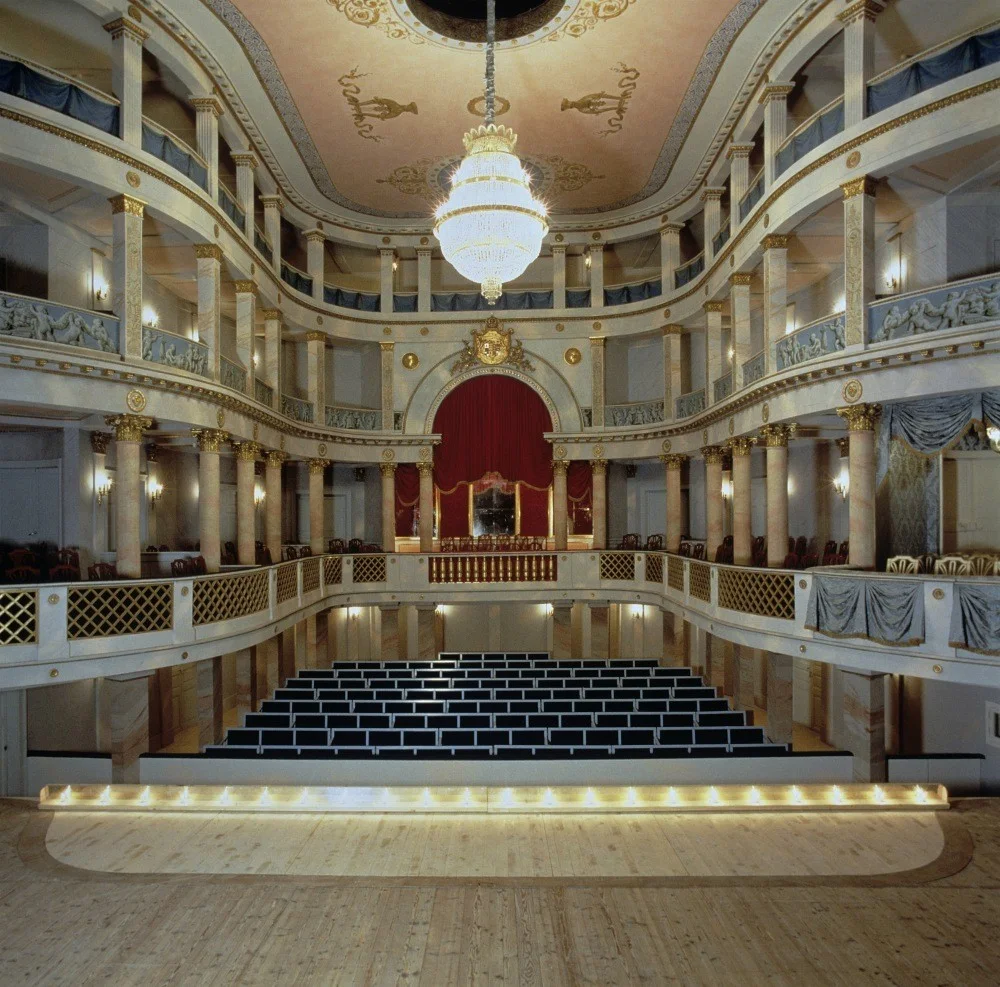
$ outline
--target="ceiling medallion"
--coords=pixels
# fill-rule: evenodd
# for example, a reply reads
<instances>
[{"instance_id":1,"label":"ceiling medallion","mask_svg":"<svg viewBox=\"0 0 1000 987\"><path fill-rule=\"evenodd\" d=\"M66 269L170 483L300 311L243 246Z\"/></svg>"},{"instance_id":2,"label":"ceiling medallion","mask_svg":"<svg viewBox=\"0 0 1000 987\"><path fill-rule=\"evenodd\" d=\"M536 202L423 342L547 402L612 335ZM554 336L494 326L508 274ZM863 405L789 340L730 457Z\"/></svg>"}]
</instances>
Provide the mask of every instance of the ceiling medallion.
<instances>
[{"instance_id":1,"label":"ceiling medallion","mask_svg":"<svg viewBox=\"0 0 1000 987\"><path fill-rule=\"evenodd\" d=\"M564 359L566 363L574 367L582 361L582 355L579 349L572 347L565 351L564 355Z\"/></svg>"},{"instance_id":2,"label":"ceiling medallion","mask_svg":"<svg viewBox=\"0 0 1000 987\"><path fill-rule=\"evenodd\" d=\"M842 397L846 404L853 404L861 399L863 392L863 387L861 382L856 379L851 379L844 384L842 390Z\"/></svg>"},{"instance_id":3,"label":"ceiling medallion","mask_svg":"<svg viewBox=\"0 0 1000 987\"><path fill-rule=\"evenodd\" d=\"M467 110L471 115L483 118L486 116L486 101L484 95L479 95L470 100L467 105ZM495 116L499 116L509 112L511 104L509 100L501 96L495 96L496 103L495 110Z\"/></svg>"},{"instance_id":4,"label":"ceiling medallion","mask_svg":"<svg viewBox=\"0 0 1000 987\"><path fill-rule=\"evenodd\" d=\"M415 353L409 352L404 354L401 360L402 366L406 369L411 370L416 368L419 363L419 358Z\"/></svg>"},{"instance_id":5,"label":"ceiling medallion","mask_svg":"<svg viewBox=\"0 0 1000 987\"><path fill-rule=\"evenodd\" d=\"M485 123L464 136L466 155L454 173L449 198L436 210L434 229L444 256L461 275L480 284L483 296L491 306L501 297L503 284L516 279L539 254L543 238L548 232L547 209L532 193L529 176L514 152L517 137L513 130L495 123L495 94L494 55L496 24L495 0L487 0L487 43L486 50Z\"/></svg>"},{"instance_id":6,"label":"ceiling medallion","mask_svg":"<svg viewBox=\"0 0 1000 987\"><path fill-rule=\"evenodd\" d=\"M130 412L139 413L145 409L147 402L146 398L142 391L135 389L131 389L126 396L126 405Z\"/></svg>"},{"instance_id":7,"label":"ceiling medallion","mask_svg":"<svg viewBox=\"0 0 1000 987\"><path fill-rule=\"evenodd\" d=\"M463 349L458 358L451 368L452 375L458 374L473 368L477 365L491 366L509 365L525 371L531 371L535 369L524 354L521 342L513 338L513 329L504 329L498 318L490 316L481 329L471 329L472 341L465 343Z\"/></svg>"}]
</instances>

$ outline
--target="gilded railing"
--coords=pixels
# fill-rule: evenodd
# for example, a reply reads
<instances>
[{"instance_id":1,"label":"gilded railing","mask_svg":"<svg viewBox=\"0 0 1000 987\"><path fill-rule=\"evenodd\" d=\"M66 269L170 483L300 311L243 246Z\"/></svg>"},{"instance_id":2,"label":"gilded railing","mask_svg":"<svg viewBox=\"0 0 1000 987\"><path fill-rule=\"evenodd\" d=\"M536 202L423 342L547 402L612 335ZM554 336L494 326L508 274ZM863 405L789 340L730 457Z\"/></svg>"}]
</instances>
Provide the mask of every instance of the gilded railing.
<instances>
[{"instance_id":1,"label":"gilded railing","mask_svg":"<svg viewBox=\"0 0 1000 987\"><path fill-rule=\"evenodd\" d=\"M718 607L761 616L790 620L795 619L794 575L787 572L771 572L747 568L718 567Z\"/></svg>"},{"instance_id":2,"label":"gilded railing","mask_svg":"<svg viewBox=\"0 0 1000 987\"><path fill-rule=\"evenodd\" d=\"M289 562L278 566L277 571L277 589L276 602L280 604L296 597L298 592L297 585L298 562Z\"/></svg>"},{"instance_id":3,"label":"gilded railing","mask_svg":"<svg viewBox=\"0 0 1000 987\"><path fill-rule=\"evenodd\" d=\"M341 584L342 580L343 560L341 556L333 555L323 557L323 574L324 584L328 586Z\"/></svg>"},{"instance_id":4,"label":"gilded railing","mask_svg":"<svg viewBox=\"0 0 1000 987\"><path fill-rule=\"evenodd\" d=\"M192 623L196 626L247 616L267 609L269 601L268 573L265 568L249 572L219 575L195 579L193 586L193 612Z\"/></svg>"},{"instance_id":5,"label":"gilded railing","mask_svg":"<svg viewBox=\"0 0 1000 987\"><path fill-rule=\"evenodd\" d=\"M711 566L705 562L690 560L689 565L689 592L691 596L704 602L710 602L711 598L710 580Z\"/></svg>"},{"instance_id":6,"label":"gilded railing","mask_svg":"<svg viewBox=\"0 0 1000 987\"><path fill-rule=\"evenodd\" d=\"M663 579L664 559L663 554L651 553L645 554L645 578L646 582L662 583Z\"/></svg>"},{"instance_id":7,"label":"gilded railing","mask_svg":"<svg viewBox=\"0 0 1000 987\"><path fill-rule=\"evenodd\" d=\"M169 582L77 585L69 587L67 595L67 639L72 640L107 637L173 629L173 584Z\"/></svg>"},{"instance_id":8,"label":"gilded railing","mask_svg":"<svg viewBox=\"0 0 1000 987\"><path fill-rule=\"evenodd\" d=\"M4 646L37 643L37 591L33 589L2 589L0 593L0 646Z\"/></svg>"},{"instance_id":9,"label":"gilded railing","mask_svg":"<svg viewBox=\"0 0 1000 987\"><path fill-rule=\"evenodd\" d=\"M429 582L434 583L490 583L551 582L557 579L557 558L556 554L478 553L465 555L449 553L429 556Z\"/></svg>"},{"instance_id":10,"label":"gilded railing","mask_svg":"<svg viewBox=\"0 0 1000 987\"><path fill-rule=\"evenodd\" d=\"M609 552L602 552L600 556L600 580L632 580L636 579L635 570L635 553L628 551L613 551Z\"/></svg>"},{"instance_id":11,"label":"gilded railing","mask_svg":"<svg viewBox=\"0 0 1000 987\"><path fill-rule=\"evenodd\" d=\"M301 561L302 569L302 585L303 593L317 591L320 587L320 557L308 557Z\"/></svg>"},{"instance_id":12,"label":"gilded railing","mask_svg":"<svg viewBox=\"0 0 1000 987\"><path fill-rule=\"evenodd\" d=\"M354 555L353 560L353 580L354 584L363 583L385 583L387 576L386 555Z\"/></svg>"},{"instance_id":13,"label":"gilded railing","mask_svg":"<svg viewBox=\"0 0 1000 987\"><path fill-rule=\"evenodd\" d=\"M681 592L684 590L684 561L680 556L674 555L668 555L667 585L671 589Z\"/></svg>"}]
</instances>

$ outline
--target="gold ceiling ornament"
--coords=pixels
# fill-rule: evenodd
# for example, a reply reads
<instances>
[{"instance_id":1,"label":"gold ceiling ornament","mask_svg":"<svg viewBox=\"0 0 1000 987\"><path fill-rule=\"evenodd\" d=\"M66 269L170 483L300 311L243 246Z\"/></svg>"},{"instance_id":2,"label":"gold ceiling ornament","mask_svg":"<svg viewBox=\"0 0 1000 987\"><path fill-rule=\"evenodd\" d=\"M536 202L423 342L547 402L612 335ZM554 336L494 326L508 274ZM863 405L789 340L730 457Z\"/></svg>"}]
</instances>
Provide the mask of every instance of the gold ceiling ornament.
<instances>
[{"instance_id":1,"label":"gold ceiling ornament","mask_svg":"<svg viewBox=\"0 0 1000 987\"><path fill-rule=\"evenodd\" d=\"M464 343L462 351L450 370L452 375L464 372L479 365L490 366L508 365L524 371L533 371L534 367L524 354L522 343L513 337L513 329L504 329L502 324L496 317L490 316L481 328L471 330L472 341Z\"/></svg>"},{"instance_id":2,"label":"gold ceiling ornament","mask_svg":"<svg viewBox=\"0 0 1000 987\"><path fill-rule=\"evenodd\" d=\"M549 184L553 191L560 192L571 192L580 190L594 181L603 180L606 176L602 174L595 174L587 165L578 162L568 161L560 155L547 155L540 158L529 156L525 159L533 163L540 161L551 170L551 178Z\"/></svg>"},{"instance_id":3,"label":"gold ceiling ornament","mask_svg":"<svg viewBox=\"0 0 1000 987\"><path fill-rule=\"evenodd\" d=\"M127 393L126 400L126 405L129 411L138 414L145 410L147 400L144 394L141 390L133 388Z\"/></svg>"},{"instance_id":4,"label":"gold ceiling ornament","mask_svg":"<svg viewBox=\"0 0 1000 987\"><path fill-rule=\"evenodd\" d=\"M637 0L586 0L578 6L576 13L570 19L561 33L571 37L581 37L601 22L611 20L623 14ZM552 35L549 40L553 40L559 35Z\"/></svg>"},{"instance_id":5,"label":"gold ceiling ornament","mask_svg":"<svg viewBox=\"0 0 1000 987\"><path fill-rule=\"evenodd\" d=\"M406 369L411 370L416 369L419 364L419 358L415 353L409 352L404 354L401 360L402 366Z\"/></svg>"},{"instance_id":6,"label":"gold ceiling ornament","mask_svg":"<svg viewBox=\"0 0 1000 987\"><path fill-rule=\"evenodd\" d=\"M605 128L597 132L602 136L609 136L618 133L622 130L631 99L637 88L637 81L640 76L639 70L628 66L621 60L610 70L620 76L615 91L609 92L605 90L589 93L576 99L562 98L560 111L575 110L587 115L608 117L603 121Z\"/></svg>"},{"instance_id":7,"label":"gold ceiling ornament","mask_svg":"<svg viewBox=\"0 0 1000 987\"><path fill-rule=\"evenodd\" d=\"M415 100L403 105L388 97L375 96L360 100L361 90L356 81L365 77L368 73L361 73L355 68L340 77L337 81L341 88L341 93L351 112L353 124L359 137L376 142L381 142L384 138L374 133L374 121L382 122L396 118L405 113L418 114L418 108Z\"/></svg>"},{"instance_id":8,"label":"gold ceiling ornament","mask_svg":"<svg viewBox=\"0 0 1000 987\"><path fill-rule=\"evenodd\" d=\"M575 366L580 363L582 359L582 355L579 349L572 347L565 351L564 356L565 362L571 366Z\"/></svg>"},{"instance_id":9,"label":"gold ceiling ornament","mask_svg":"<svg viewBox=\"0 0 1000 987\"><path fill-rule=\"evenodd\" d=\"M854 404L860 400L863 394L863 386L860 380L855 378L844 383L842 390L842 397L846 404Z\"/></svg>"},{"instance_id":10,"label":"gold ceiling ornament","mask_svg":"<svg viewBox=\"0 0 1000 987\"><path fill-rule=\"evenodd\" d=\"M418 196L432 202L437 194L429 182L428 173L434 163L429 159L421 159L416 162L396 167L387 177L376 179L376 184L387 184L401 194Z\"/></svg>"},{"instance_id":11,"label":"gold ceiling ornament","mask_svg":"<svg viewBox=\"0 0 1000 987\"><path fill-rule=\"evenodd\" d=\"M423 39L394 17L393 12L388 0L328 0L329 4L345 16L350 23L367 28L374 27L393 40L407 39L416 44L423 44Z\"/></svg>"},{"instance_id":12,"label":"gold ceiling ornament","mask_svg":"<svg viewBox=\"0 0 1000 987\"><path fill-rule=\"evenodd\" d=\"M467 110L471 115L482 118L486 117L486 99L485 95L478 95L469 101L467 105ZM510 101L504 97L496 95L495 102L494 115L499 116L509 112L511 105Z\"/></svg>"}]
</instances>

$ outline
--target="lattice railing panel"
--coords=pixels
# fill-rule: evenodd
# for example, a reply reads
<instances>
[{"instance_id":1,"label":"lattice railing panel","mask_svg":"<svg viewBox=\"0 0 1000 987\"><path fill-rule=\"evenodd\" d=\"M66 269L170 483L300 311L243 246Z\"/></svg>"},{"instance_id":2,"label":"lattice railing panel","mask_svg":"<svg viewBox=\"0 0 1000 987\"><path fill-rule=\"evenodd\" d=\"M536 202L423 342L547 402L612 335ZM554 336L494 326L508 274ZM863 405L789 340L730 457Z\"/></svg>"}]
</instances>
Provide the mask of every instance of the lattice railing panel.
<instances>
[{"instance_id":1,"label":"lattice railing panel","mask_svg":"<svg viewBox=\"0 0 1000 987\"><path fill-rule=\"evenodd\" d=\"M355 555L353 559L353 580L354 584L367 583L385 583L387 578L386 555Z\"/></svg>"},{"instance_id":2,"label":"lattice railing panel","mask_svg":"<svg viewBox=\"0 0 1000 987\"><path fill-rule=\"evenodd\" d=\"M297 583L298 562L291 562L277 566L277 590L276 602L280 604L296 597L298 592Z\"/></svg>"},{"instance_id":3,"label":"lattice railing panel","mask_svg":"<svg viewBox=\"0 0 1000 987\"><path fill-rule=\"evenodd\" d=\"M195 580L193 587L193 625L201 625L241 617L259 612L267 608L269 591L267 570L262 569L253 572L213 577Z\"/></svg>"},{"instance_id":4,"label":"lattice railing panel","mask_svg":"<svg viewBox=\"0 0 1000 987\"><path fill-rule=\"evenodd\" d=\"M37 642L37 592L33 590L1 590L0 595L0 646L31 644Z\"/></svg>"},{"instance_id":5,"label":"lattice railing panel","mask_svg":"<svg viewBox=\"0 0 1000 987\"><path fill-rule=\"evenodd\" d=\"M603 552L600 556L600 580L622 580L635 581L635 554L631 552Z\"/></svg>"},{"instance_id":6,"label":"lattice railing panel","mask_svg":"<svg viewBox=\"0 0 1000 987\"><path fill-rule=\"evenodd\" d=\"M794 575L788 573L774 573L750 569L719 569L719 606L740 612L793 621L795 615Z\"/></svg>"},{"instance_id":7,"label":"lattice railing panel","mask_svg":"<svg viewBox=\"0 0 1000 987\"><path fill-rule=\"evenodd\" d=\"M689 591L691 596L705 602L710 602L711 598L710 581L711 566L706 563L692 560L689 564Z\"/></svg>"},{"instance_id":8,"label":"lattice railing panel","mask_svg":"<svg viewBox=\"0 0 1000 987\"><path fill-rule=\"evenodd\" d=\"M67 639L74 640L169 630L173 628L173 584L168 582L93 586L71 586L67 598Z\"/></svg>"},{"instance_id":9,"label":"lattice railing panel","mask_svg":"<svg viewBox=\"0 0 1000 987\"><path fill-rule=\"evenodd\" d=\"M684 563L682 558L671 554L668 558L667 584L669 588L678 591L683 592L684 588Z\"/></svg>"},{"instance_id":10,"label":"lattice railing panel","mask_svg":"<svg viewBox=\"0 0 1000 987\"><path fill-rule=\"evenodd\" d=\"M303 593L314 591L319 589L320 585L320 559L317 557L308 557L301 562L303 575Z\"/></svg>"},{"instance_id":11,"label":"lattice railing panel","mask_svg":"<svg viewBox=\"0 0 1000 987\"><path fill-rule=\"evenodd\" d=\"M434 583L497 583L552 582L557 580L557 556L553 554L488 553L465 555L449 553L429 556L429 582Z\"/></svg>"},{"instance_id":12,"label":"lattice railing panel","mask_svg":"<svg viewBox=\"0 0 1000 987\"><path fill-rule=\"evenodd\" d=\"M336 585L342 582L343 559L339 556L328 556L323 559L324 573L324 583L327 585Z\"/></svg>"},{"instance_id":13,"label":"lattice railing panel","mask_svg":"<svg viewBox=\"0 0 1000 987\"><path fill-rule=\"evenodd\" d=\"M645 578L646 582L662 583L663 579L663 574L664 560L662 555L647 553L645 557Z\"/></svg>"}]
</instances>

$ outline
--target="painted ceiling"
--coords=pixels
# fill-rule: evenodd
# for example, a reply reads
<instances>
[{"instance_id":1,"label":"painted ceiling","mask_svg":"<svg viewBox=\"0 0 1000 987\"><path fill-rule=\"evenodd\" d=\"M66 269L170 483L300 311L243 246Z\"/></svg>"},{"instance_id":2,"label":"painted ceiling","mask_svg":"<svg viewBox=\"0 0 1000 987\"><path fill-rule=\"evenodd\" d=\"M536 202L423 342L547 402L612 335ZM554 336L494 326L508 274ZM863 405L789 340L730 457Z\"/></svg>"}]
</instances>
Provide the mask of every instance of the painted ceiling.
<instances>
[{"instance_id":1,"label":"painted ceiling","mask_svg":"<svg viewBox=\"0 0 1000 987\"><path fill-rule=\"evenodd\" d=\"M373 215L428 216L446 192L447 178L462 153L462 135L482 121L484 56L482 44L443 37L417 18L406 0L205 0L239 37L320 190L338 203ZM499 43L496 58L498 119L518 132L518 151L553 213L601 212L640 200L658 189L734 35L764 0L566 0L550 19L527 36Z\"/></svg>"}]
</instances>

